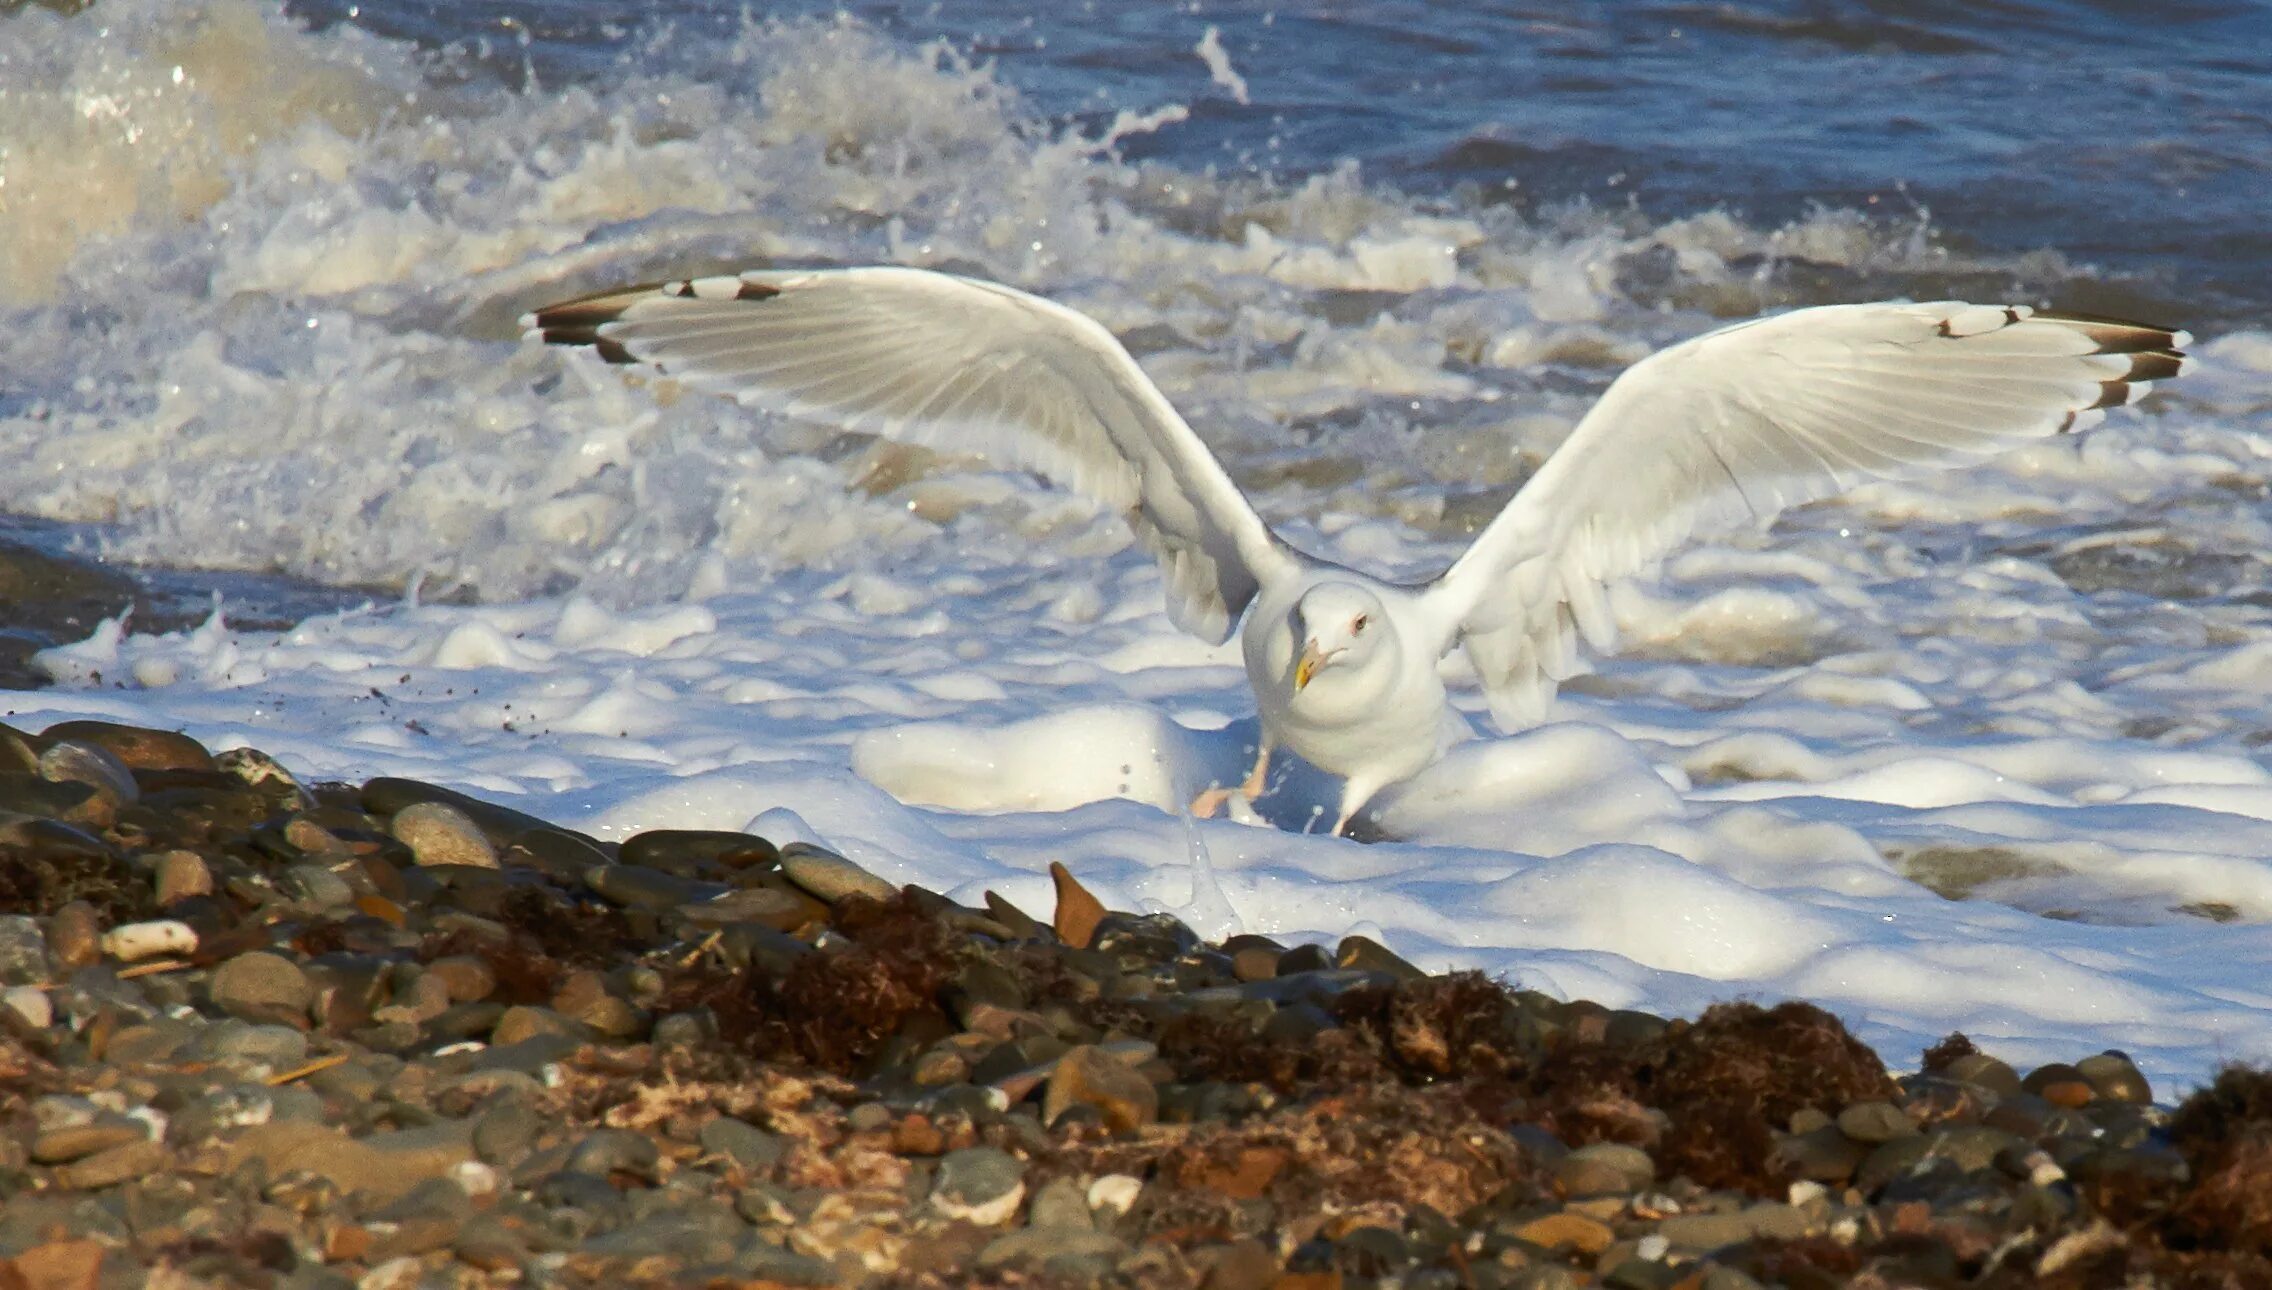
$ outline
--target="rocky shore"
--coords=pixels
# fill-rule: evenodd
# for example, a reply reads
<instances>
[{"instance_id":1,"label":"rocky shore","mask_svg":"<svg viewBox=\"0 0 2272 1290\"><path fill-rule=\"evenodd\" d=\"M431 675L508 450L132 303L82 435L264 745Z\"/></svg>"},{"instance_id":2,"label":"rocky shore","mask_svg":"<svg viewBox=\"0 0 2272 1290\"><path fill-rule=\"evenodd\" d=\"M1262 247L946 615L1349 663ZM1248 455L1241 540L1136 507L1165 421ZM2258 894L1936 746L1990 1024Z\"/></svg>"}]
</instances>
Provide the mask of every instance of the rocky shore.
<instances>
[{"instance_id":1,"label":"rocky shore","mask_svg":"<svg viewBox=\"0 0 2272 1290\"><path fill-rule=\"evenodd\" d=\"M1803 1002L1722 1005L1691 1021L1558 1000L1469 974L1427 976L1376 942L1286 946L1254 935L1209 945L1171 918L1109 912L1060 868L1054 910L976 907L888 883L825 851L730 832L656 831L611 844L428 784L303 784L262 753L212 753L180 734L73 721L37 734L0 728L0 1287L835 1286L1424 1287L2269 1286L2272 1273L2272 1075L2237 1068L2170 1108L2119 1052L2020 1072L1953 1035L1896 1077L1830 1015Z\"/></svg>"}]
</instances>

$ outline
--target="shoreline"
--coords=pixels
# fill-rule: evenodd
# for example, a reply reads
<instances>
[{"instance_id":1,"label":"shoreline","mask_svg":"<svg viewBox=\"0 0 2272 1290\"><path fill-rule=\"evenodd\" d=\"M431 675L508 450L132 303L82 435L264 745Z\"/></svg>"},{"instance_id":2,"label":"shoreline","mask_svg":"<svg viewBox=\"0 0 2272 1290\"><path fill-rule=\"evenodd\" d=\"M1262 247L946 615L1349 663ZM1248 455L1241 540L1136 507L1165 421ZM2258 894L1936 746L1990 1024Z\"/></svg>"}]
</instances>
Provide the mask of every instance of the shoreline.
<instances>
[{"instance_id":1,"label":"shoreline","mask_svg":"<svg viewBox=\"0 0 2272 1290\"><path fill-rule=\"evenodd\" d=\"M965 907L917 887L899 888L820 848L716 831L650 831L613 845L447 789L403 779L306 786L262 753L209 751L173 732L76 721L39 734L0 730L9 888L0 894L0 1258L29 1284L520 1284L1332 1286L1672 1286L2252 1284L2272 1277L2262 1188L2272 1163L2272 1077L2232 1067L2173 1111L2117 1053L2019 1072L1952 1035L1902 1077L1812 1004L1719 1004L1691 1022L1550 999L1466 972L1429 976L1363 936L1327 948L1247 935L1208 945L1170 916L1108 912L1061 866L1053 911Z\"/></svg>"}]
</instances>

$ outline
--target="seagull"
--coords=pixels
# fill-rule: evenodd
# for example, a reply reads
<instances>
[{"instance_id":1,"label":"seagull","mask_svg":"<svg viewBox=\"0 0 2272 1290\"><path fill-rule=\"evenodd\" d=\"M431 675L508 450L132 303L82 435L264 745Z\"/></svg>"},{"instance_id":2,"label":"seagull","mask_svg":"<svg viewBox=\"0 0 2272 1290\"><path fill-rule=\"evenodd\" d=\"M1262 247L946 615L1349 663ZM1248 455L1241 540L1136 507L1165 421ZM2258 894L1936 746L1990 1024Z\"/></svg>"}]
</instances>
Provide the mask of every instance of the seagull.
<instances>
[{"instance_id":1,"label":"seagull","mask_svg":"<svg viewBox=\"0 0 2272 1290\"><path fill-rule=\"evenodd\" d=\"M1723 327L1663 349L1626 369L1462 556L1437 578L1413 585L1387 581L1300 551L1271 530L1202 441L1109 330L1077 310L997 283L904 266L756 270L612 290L539 309L521 320L527 339L588 348L612 363L636 363L753 406L1032 471L1119 511L1162 564L1169 617L1182 628L1219 645L1237 628L1261 723L1255 764L1242 784L1203 792L1190 808L1200 816L1262 793L1273 750L1283 748L1344 781L1336 835L1375 793L1428 767L1459 728L1437 662L1463 645L1500 727L1513 732L1541 722L1558 683L1577 672L1579 643L1605 653L1616 643L1606 584L1649 568L1691 534L1832 495L1859 484L1977 461L2027 440L2083 430L2185 369L2187 332L2119 319L2011 305L1893 302L1812 306Z\"/></svg>"}]
</instances>

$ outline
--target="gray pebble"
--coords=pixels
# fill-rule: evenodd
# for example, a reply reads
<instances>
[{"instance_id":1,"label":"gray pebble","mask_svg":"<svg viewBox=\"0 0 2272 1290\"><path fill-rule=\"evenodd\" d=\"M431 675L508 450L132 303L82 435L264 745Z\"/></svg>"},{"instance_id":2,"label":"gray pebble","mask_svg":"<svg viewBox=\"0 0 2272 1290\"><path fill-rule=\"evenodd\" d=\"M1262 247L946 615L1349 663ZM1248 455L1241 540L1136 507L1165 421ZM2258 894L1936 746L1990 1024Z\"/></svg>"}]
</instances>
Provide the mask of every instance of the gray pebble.
<instances>
[{"instance_id":1,"label":"gray pebble","mask_svg":"<svg viewBox=\"0 0 2272 1290\"><path fill-rule=\"evenodd\" d=\"M409 847L420 866L454 865L495 869L500 866L494 847L467 813L447 803L431 801L406 806L392 816L388 827L393 836Z\"/></svg>"},{"instance_id":2,"label":"gray pebble","mask_svg":"<svg viewBox=\"0 0 2272 1290\"><path fill-rule=\"evenodd\" d=\"M499 1101L478 1116L473 1125L471 1140L476 1157L486 1163L502 1166L512 1165L526 1155L546 1122L527 1102L509 1097Z\"/></svg>"},{"instance_id":3,"label":"gray pebble","mask_svg":"<svg viewBox=\"0 0 2272 1290\"><path fill-rule=\"evenodd\" d=\"M837 1285L840 1280L834 1266L819 1259L758 1241L746 1242L735 1262L736 1268L757 1280L801 1287L821 1287Z\"/></svg>"},{"instance_id":4,"label":"gray pebble","mask_svg":"<svg viewBox=\"0 0 2272 1290\"><path fill-rule=\"evenodd\" d=\"M204 859L195 852L175 849L160 856L157 866L155 884L156 900L163 907L191 897L211 895L215 886L210 867Z\"/></svg>"},{"instance_id":5,"label":"gray pebble","mask_svg":"<svg viewBox=\"0 0 2272 1290\"><path fill-rule=\"evenodd\" d=\"M1942 1077L1974 1084L2001 1096L2013 1095L2022 1092L2022 1082L2018 1074L2008 1063L1981 1053L1974 1053L1958 1057L1939 1072Z\"/></svg>"},{"instance_id":6,"label":"gray pebble","mask_svg":"<svg viewBox=\"0 0 2272 1290\"><path fill-rule=\"evenodd\" d=\"M1661 1220L1656 1229L1675 1249L1694 1253L1708 1252L1751 1239L1755 1231L1742 1213L1697 1213L1672 1215Z\"/></svg>"},{"instance_id":7,"label":"gray pebble","mask_svg":"<svg viewBox=\"0 0 2272 1290\"><path fill-rule=\"evenodd\" d=\"M2014 1147L2025 1148L2025 1142L2013 1134L1987 1126L1958 1124L1941 1127L1931 1135L1931 1151L1934 1156L1950 1160L1963 1170L1969 1172L1990 1168L1999 1153Z\"/></svg>"},{"instance_id":8,"label":"gray pebble","mask_svg":"<svg viewBox=\"0 0 2272 1290\"><path fill-rule=\"evenodd\" d=\"M2120 1103L2142 1105L2152 1102L2150 1084L2127 1055L2111 1050L2081 1060L2075 1064L2077 1070L2091 1086L2100 1098Z\"/></svg>"},{"instance_id":9,"label":"gray pebble","mask_svg":"<svg viewBox=\"0 0 2272 1290\"><path fill-rule=\"evenodd\" d=\"M1028 1223L1036 1228L1094 1229L1095 1225L1084 1187L1073 1177L1061 1176L1049 1181L1034 1191L1029 1203Z\"/></svg>"},{"instance_id":10,"label":"gray pebble","mask_svg":"<svg viewBox=\"0 0 2272 1290\"><path fill-rule=\"evenodd\" d=\"M768 839L739 832L661 829L640 833L625 840L620 848L622 861L688 875L714 867L766 869L772 867L780 852Z\"/></svg>"},{"instance_id":11,"label":"gray pebble","mask_svg":"<svg viewBox=\"0 0 2272 1290\"><path fill-rule=\"evenodd\" d=\"M25 985L44 983L50 978L51 972L46 938L36 918L26 915L0 915L0 984Z\"/></svg>"},{"instance_id":12,"label":"gray pebble","mask_svg":"<svg viewBox=\"0 0 2272 1290\"><path fill-rule=\"evenodd\" d=\"M1050 1226L1025 1228L996 1238L980 1251L977 1262L983 1268L1030 1264L1040 1265L1053 1275L1070 1279L1100 1280L1112 1262L1128 1251L1121 1238L1089 1228Z\"/></svg>"},{"instance_id":13,"label":"gray pebble","mask_svg":"<svg viewBox=\"0 0 2272 1290\"><path fill-rule=\"evenodd\" d=\"M130 804L139 800L139 789L131 770L115 753L95 745L74 740L61 740L39 755L37 773L51 782L85 784L114 806Z\"/></svg>"},{"instance_id":14,"label":"gray pebble","mask_svg":"<svg viewBox=\"0 0 2272 1290\"><path fill-rule=\"evenodd\" d=\"M282 1022L305 1017L316 992L303 969L291 959L266 951L254 951L235 956L214 969L208 987L214 1004L232 1016L251 1021Z\"/></svg>"},{"instance_id":15,"label":"gray pebble","mask_svg":"<svg viewBox=\"0 0 2272 1290\"><path fill-rule=\"evenodd\" d=\"M945 1217L964 1219L983 1226L1005 1223L1015 1212L1024 1192L1025 1163L995 1147L970 1147L948 1153L941 1159L933 1186L931 1202Z\"/></svg>"},{"instance_id":16,"label":"gray pebble","mask_svg":"<svg viewBox=\"0 0 2272 1290\"><path fill-rule=\"evenodd\" d=\"M1874 1145L1916 1133L1917 1127L1900 1108L1883 1101L1866 1101L1850 1105L1840 1112L1836 1121L1839 1131L1858 1143Z\"/></svg>"},{"instance_id":17,"label":"gray pebble","mask_svg":"<svg viewBox=\"0 0 2272 1290\"><path fill-rule=\"evenodd\" d=\"M594 892L614 904L628 908L664 911L685 904L714 900L732 890L723 884L680 877L663 871L630 864L616 864L587 869L583 881Z\"/></svg>"},{"instance_id":18,"label":"gray pebble","mask_svg":"<svg viewBox=\"0 0 2272 1290\"><path fill-rule=\"evenodd\" d=\"M1555 1165L1556 1178L1571 1185L1571 1195L1598 1194L1610 1191L1632 1192L1647 1186L1654 1181L1656 1174L1654 1162L1644 1150L1626 1144L1600 1141L1574 1150ZM1587 1184L1582 1191L1575 1185L1582 1180Z\"/></svg>"},{"instance_id":19,"label":"gray pebble","mask_svg":"<svg viewBox=\"0 0 2272 1290\"><path fill-rule=\"evenodd\" d=\"M877 900L889 900L900 892L896 886L872 874L846 858L810 844L792 843L780 851L779 860L782 873L795 885L816 898L832 905L850 896L857 895Z\"/></svg>"},{"instance_id":20,"label":"gray pebble","mask_svg":"<svg viewBox=\"0 0 2272 1290\"><path fill-rule=\"evenodd\" d=\"M278 879L278 887L289 900L307 909L328 910L344 907L355 899L356 891L352 884L323 863L307 862L290 866Z\"/></svg>"},{"instance_id":21,"label":"gray pebble","mask_svg":"<svg viewBox=\"0 0 2272 1290\"><path fill-rule=\"evenodd\" d=\"M1793 1178L1827 1183L1842 1182L1855 1175L1875 1153L1842 1133L1833 1126L1825 1126L1783 1137L1777 1143L1776 1156L1783 1169ZM1920 1145L1915 1153L1892 1167L1904 1168L1923 1152ZM1902 1139L1876 1150L1881 1153L1902 1142L1914 1141L1921 1143L1921 1139Z\"/></svg>"},{"instance_id":22,"label":"gray pebble","mask_svg":"<svg viewBox=\"0 0 2272 1290\"><path fill-rule=\"evenodd\" d=\"M235 1061L283 1070L303 1063L308 1057L308 1038L303 1032L288 1026L253 1023L237 1019L227 1019L204 1027L187 1046L185 1054L189 1059L216 1062Z\"/></svg>"},{"instance_id":23,"label":"gray pebble","mask_svg":"<svg viewBox=\"0 0 2272 1290\"><path fill-rule=\"evenodd\" d=\"M642 1133L620 1129L600 1129L586 1135L571 1151L567 1165L567 1170L603 1178L613 1174L623 1174L651 1182L656 1178L661 1155L655 1140Z\"/></svg>"},{"instance_id":24,"label":"gray pebble","mask_svg":"<svg viewBox=\"0 0 2272 1290\"><path fill-rule=\"evenodd\" d=\"M658 1049L688 1052L702 1049L717 1041L717 1028L715 1018L706 1008L692 1011L667 1014L656 1019L651 1032L652 1041Z\"/></svg>"},{"instance_id":25,"label":"gray pebble","mask_svg":"<svg viewBox=\"0 0 2272 1290\"><path fill-rule=\"evenodd\" d=\"M786 1147L777 1136L737 1118L722 1115L703 1125L697 1139L705 1151L727 1157L746 1170L760 1172L770 1169L784 1154Z\"/></svg>"},{"instance_id":26,"label":"gray pebble","mask_svg":"<svg viewBox=\"0 0 2272 1290\"><path fill-rule=\"evenodd\" d=\"M571 1039L580 1042L589 1036L589 1030L580 1023L549 1008L533 1005L517 1005L506 1010L498 1020L491 1034L491 1042L499 1047L512 1047L531 1039L542 1037Z\"/></svg>"}]
</instances>

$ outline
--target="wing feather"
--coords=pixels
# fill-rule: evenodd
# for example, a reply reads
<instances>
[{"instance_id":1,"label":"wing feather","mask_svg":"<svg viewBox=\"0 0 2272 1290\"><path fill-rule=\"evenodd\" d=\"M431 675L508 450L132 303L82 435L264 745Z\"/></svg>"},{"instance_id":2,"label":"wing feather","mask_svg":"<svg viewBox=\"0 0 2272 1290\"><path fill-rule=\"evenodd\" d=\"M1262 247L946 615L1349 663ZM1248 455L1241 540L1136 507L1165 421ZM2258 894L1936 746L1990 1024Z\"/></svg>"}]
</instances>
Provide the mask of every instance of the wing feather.
<instances>
[{"instance_id":1,"label":"wing feather","mask_svg":"<svg viewBox=\"0 0 2272 1290\"><path fill-rule=\"evenodd\" d=\"M1900 478L1989 456L2025 440L2081 429L2186 368L2184 331L2091 315L1945 302L1816 307L1728 327L1660 351L1621 374L1558 450L1428 593L1432 619L1468 649L1501 724L1511 728L1541 720L1557 684L1576 670L1578 640L1600 651L1615 643L1604 595L1606 582L1644 569L1694 532L1819 499L1875 478Z\"/></svg>"},{"instance_id":2,"label":"wing feather","mask_svg":"<svg viewBox=\"0 0 2272 1290\"><path fill-rule=\"evenodd\" d=\"M611 361L644 363L698 387L781 413L831 421L845 428L1029 469L1122 512L1162 563L1174 620L1211 641L1222 641L1262 585L1298 571L1300 561L1268 530L1204 444L1107 329L1073 310L996 284L915 269L870 267L834 270L750 272L612 291L540 309L521 320L531 340L592 347Z\"/></svg>"}]
</instances>

